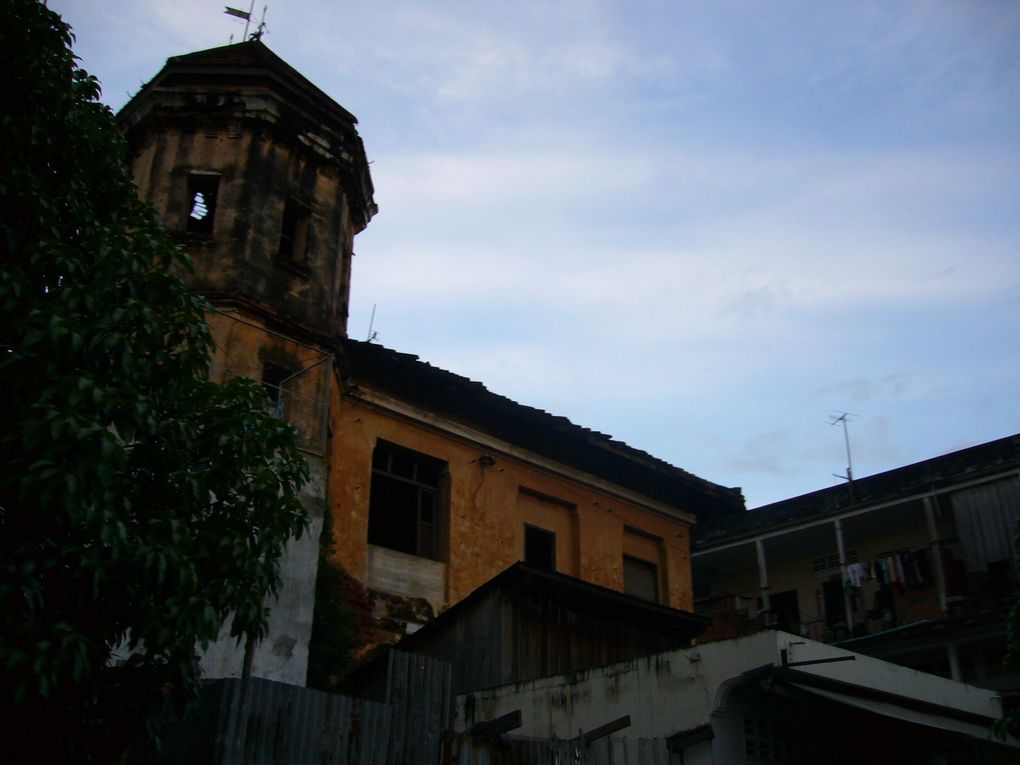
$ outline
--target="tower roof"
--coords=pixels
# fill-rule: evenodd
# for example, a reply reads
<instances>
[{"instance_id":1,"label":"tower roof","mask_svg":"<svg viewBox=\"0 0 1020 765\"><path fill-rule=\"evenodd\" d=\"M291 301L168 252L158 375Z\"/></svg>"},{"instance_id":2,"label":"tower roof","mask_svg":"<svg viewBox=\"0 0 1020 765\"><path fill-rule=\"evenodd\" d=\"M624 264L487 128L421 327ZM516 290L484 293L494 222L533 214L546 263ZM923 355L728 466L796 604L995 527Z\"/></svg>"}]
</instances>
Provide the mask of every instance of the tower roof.
<instances>
[{"instance_id":1,"label":"tower roof","mask_svg":"<svg viewBox=\"0 0 1020 765\"><path fill-rule=\"evenodd\" d=\"M186 78L191 81L206 76L220 80L234 76L240 81L253 81L258 78L274 80L294 95L312 101L319 108L331 112L333 117L354 125L357 121L356 117L340 105L260 41L253 40L171 57L150 84L174 84L178 81Z\"/></svg>"}]
</instances>

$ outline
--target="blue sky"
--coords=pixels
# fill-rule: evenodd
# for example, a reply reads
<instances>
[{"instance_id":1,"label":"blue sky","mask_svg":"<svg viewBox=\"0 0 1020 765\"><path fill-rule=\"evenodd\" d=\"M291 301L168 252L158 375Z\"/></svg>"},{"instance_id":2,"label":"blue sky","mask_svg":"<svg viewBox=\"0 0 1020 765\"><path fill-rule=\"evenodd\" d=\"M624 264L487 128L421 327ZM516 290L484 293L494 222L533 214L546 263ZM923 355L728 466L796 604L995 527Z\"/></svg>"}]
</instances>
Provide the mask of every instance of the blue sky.
<instances>
[{"instance_id":1,"label":"blue sky","mask_svg":"<svg viewBox=\"0 0 1020 765\"><path fill-rule=\"evenodd\" d=\"M846 466L842 432L828 424L832 412L850 411L854 471L859 477L1020 431L1020 2L556 2L275 1L267 12L267 45L356 115L371 162L380 213L356 240L350 335L365 339L373 306L379 342L485 383L497 393L571 418L720 484L743 487L749 508L837 483ZM211 0L50 0L75 29L81 63L103 83L105 101L116 109L171 56L238 40L244 26Z\"/></svg>"}]
</instances>

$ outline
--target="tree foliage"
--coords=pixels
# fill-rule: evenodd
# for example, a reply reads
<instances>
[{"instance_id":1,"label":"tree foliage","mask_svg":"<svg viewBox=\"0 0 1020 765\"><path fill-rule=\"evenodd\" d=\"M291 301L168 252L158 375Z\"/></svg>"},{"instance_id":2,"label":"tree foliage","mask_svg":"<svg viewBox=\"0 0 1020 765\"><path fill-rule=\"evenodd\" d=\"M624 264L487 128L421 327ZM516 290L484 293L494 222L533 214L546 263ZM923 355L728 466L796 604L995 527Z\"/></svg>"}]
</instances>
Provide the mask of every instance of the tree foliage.
<instances>
[{"instance_id":1,"label":"tree foliage","mask_svg":"<svg viewBox=\"0 0 1020 765\"><path fill-rule=\"evenodd\" d=\"M190 293L177 275L191 268L187 257L161 230L152 209L140 202L124 161L126 151L112 112L99 102L99 82L77 66L69 27L36 0L0 0L3 21L0 31L0 273L0 681L7 723L20 726L22 742L38 722L48 733L35 742L39 747L67 746L57 761L97 759L102 746L117 747L127 725L160 701L161 687L184 699L197 691L196 647L214 639L228 619L238 640L266 632L264 597L279 586L279 557L286 540L306 528L307 515L297 495L308 475L291 427L272 417L260 386L246 379L216 386L206 378L212 344L202 299Z\"/></svg>"}]
</instances>

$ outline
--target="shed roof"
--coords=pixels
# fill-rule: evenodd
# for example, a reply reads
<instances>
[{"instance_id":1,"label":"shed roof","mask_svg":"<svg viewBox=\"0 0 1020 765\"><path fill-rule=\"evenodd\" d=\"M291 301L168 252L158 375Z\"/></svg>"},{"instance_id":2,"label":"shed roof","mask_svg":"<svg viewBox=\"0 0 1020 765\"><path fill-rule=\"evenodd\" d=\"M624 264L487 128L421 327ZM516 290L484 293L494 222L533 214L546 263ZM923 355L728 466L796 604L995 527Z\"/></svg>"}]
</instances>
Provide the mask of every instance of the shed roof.
<instances>
[{"instance_id":1,"label":"shed roof","mask_svg":"<svg viewBox=\"0 0 1020 765\"><path fill-rule=\"evenodd\" d=\"M413 652L416 645L449 627L469 606L493 592L521 593L562 603L572 610L619 624L641 628L665 636L689 640L702 633L711 622L707 617L651 602L562 573L539 570L522 562L517 562L486 582L417 631L403 638L395 647Z\"/></svg>"}]
</instances>

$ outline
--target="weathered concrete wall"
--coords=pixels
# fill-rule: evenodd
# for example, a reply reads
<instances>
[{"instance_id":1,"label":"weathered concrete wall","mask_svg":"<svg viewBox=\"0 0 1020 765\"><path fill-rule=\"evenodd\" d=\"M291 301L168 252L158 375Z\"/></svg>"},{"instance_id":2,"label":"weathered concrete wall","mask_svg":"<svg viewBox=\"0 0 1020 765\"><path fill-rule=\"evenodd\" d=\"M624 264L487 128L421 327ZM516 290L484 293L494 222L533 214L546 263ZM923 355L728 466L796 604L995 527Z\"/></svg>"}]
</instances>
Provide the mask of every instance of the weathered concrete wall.
<instances>
[{"instance_id":1,"label":"weathered concrete wall","mask_svg":"<svg viewBox=\"0 0 1020 765\"><path fill-rule=\"evenodd\" d=\"M253 316L212 314L208 318L217 346L210 372L213 379L222 382L239 375L260 379L263 367L270 363L307 371L285 384L281 415L299 429L311 477L301 493L301 500L309 512L311 522L307 533L287 544L280 563L282 583L278 596L267 601L270 611L267 637L254 649L252 676L300 685L305 685L314 605L320 539L328 487L328 467L324 458L313 451L321 448L332 373L328 355L317 349L268 330ZM200 656L203 675L210 678L242 676L245 646L229 636L229 625L224 625L220 638Z\"/></svg>"},{"instance_id":2,"label":"weathered concrete wall","mask_svg":"<svg viewBox=\"0 0 1020 765\"><path fill-rule=\"evenodd\" d=\"M650 561L660 566L662 583L660 601L675 608L692 608L689 549L689 522L616 496L593 479L589 482L555 472L554 467L473 440L469 435L452 433L427 423L427 412L419 422L362 401L356 394L333 397L330 493L338 562L362 582L368 575L368 531L373 449L380 438L444 461L448 468L447 495L441 518L441 559L445 564L445 598L434 606L439 610L454 603L523 556L524 524L538 525L557 534L557 570L609 588L623 591L622 561L628 529L640 531L642 543L656 554ZM489 467L479 459L487 453L496 459ZM629 552L646 555L644 548Z\"/></svg>"},{"instance_id":3,"label":"weathered concrete wall","mask_svg":"<svg viewBox=\"0 0 1020 765\"><path fill-rule=\"evenodd\" d=\"M251 676L305 686L308 663L308 650L313 618L320 535L322 530L325 485L323 461L318 458L308 457L311 477L300 498L310 514L310 524L307 532L298 539L291 539L286 546L280 561L282 583L278 595L265 601L269 611L267 637L254 648ZM245 646L229 636L229 624L225 624L219 639L200 654L200 664L204 678L242 677Z\"/></svg>"},{"instance_id":4,"label":"weathered concrete wall","mask_svg":"<svg viewBox=\"0 0 1020 765\"><path fill-rule=\"evenodd\" d=\"M738 639L718 642L564 675L555 676L459 695L456 704L456 730L464 730L474 723L520 710L523 724L514 735L567 739L629 714L632 724L624 731L628 740L668 736L711 723L717 736L711 745L700 745L685 752L685 762L744 762L740 710L727 714L733 691L748 683L745 672L767 666L781 666L781 650L787 650L791 663L853 655L847 651L774 630ZM993 718L1002 714L997 694L859 655L855 660L797 666L799 672ZM956 729L984 739L991 734L978 724L954 723Z\"/></svg>"},{"instance_id":5,"label":"weathered concrete wall","mask_svg":"<svg viewBox=\"0 0 1020 765\"><path fill-rule=\"evenodd\" d=\"M206 121L198 118L161 118L154 126L133 135L132 169L142 197L156 208L162 224L186 245L196 264L188 283L215 298L230 297L247 301L329 338L346 332L350 279L350 263L354 234L348 201L338 169L311 150L281 142L261 122L213 112ZM219 178L212 232L207 235L188 235L186 227L191 206L187 180L193 173ZM289 199L299 204L308 214L306 243L298 263L282 262L278 256L285 204Z\"/></svg>"}]
</instances>

